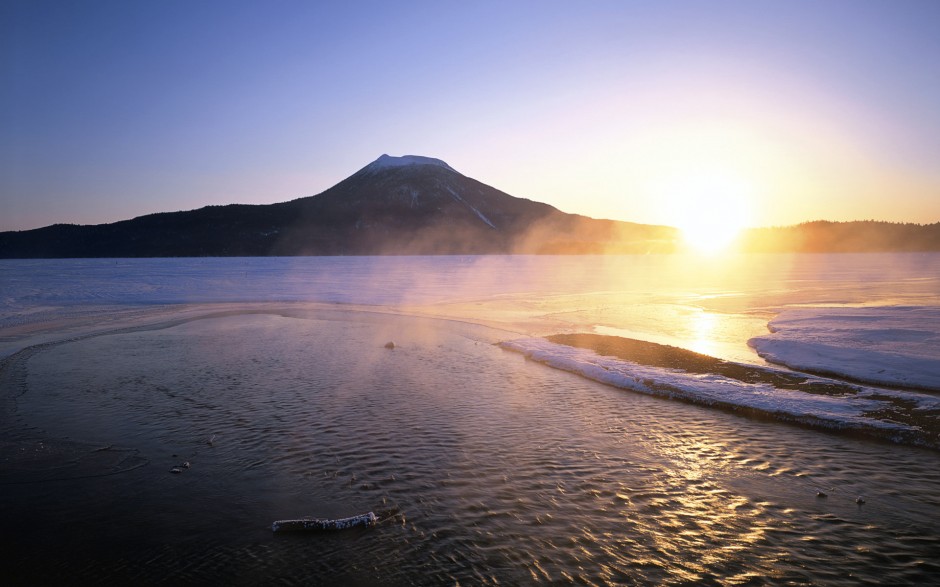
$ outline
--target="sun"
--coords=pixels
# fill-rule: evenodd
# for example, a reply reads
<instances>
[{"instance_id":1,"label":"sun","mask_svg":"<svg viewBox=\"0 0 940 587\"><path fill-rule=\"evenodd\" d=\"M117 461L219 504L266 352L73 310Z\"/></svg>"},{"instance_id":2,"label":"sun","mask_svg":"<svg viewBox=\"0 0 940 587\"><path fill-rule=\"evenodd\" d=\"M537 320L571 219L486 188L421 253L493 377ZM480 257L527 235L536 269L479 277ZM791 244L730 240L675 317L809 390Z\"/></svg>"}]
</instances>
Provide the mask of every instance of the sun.
<instances>
[{"instance_id":1,"label":"sun","mask_svg":"<svg viewBox=\"0 0 940 587\"><path fill-rule=\"evenodd\" d=\"M672 181L664 194L664 204L668 206L667 217L672 219L671 224L680 230L685 247L694 252L713 255L725 250L733 243L748 224L750 215L750 204L753 198L753 191L745 181L730 175L714 173L701 173L683 177Z\"/></svg>"}]
</instances>

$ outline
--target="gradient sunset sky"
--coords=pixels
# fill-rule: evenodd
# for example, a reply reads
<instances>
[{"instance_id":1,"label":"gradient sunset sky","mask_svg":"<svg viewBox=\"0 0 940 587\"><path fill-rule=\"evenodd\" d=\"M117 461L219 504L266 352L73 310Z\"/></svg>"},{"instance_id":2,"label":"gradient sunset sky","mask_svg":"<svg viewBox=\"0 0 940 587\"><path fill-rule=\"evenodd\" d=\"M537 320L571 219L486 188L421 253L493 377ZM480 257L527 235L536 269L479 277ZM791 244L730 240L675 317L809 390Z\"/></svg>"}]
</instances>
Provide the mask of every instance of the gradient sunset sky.
<instances>
[{"instance_id":1,"label":"gradient sunset sky","mask_svg":"<svg viewBox=\"0 0 940 587\"><path fill-rule=\"evenodd\" d=\"M569 213L675 226L676 210L696 199L736 208L753 227L809 221L872 219L925 223L940 222L940 0L561 2L199 2L5 0L0 7L0 230L28 229L63 222L93 225L161 211L189 210L211 204L278 202L319 193L383 154L439 157L461 172L516 196L547 202Z\"/></svg>"}]
</instances>

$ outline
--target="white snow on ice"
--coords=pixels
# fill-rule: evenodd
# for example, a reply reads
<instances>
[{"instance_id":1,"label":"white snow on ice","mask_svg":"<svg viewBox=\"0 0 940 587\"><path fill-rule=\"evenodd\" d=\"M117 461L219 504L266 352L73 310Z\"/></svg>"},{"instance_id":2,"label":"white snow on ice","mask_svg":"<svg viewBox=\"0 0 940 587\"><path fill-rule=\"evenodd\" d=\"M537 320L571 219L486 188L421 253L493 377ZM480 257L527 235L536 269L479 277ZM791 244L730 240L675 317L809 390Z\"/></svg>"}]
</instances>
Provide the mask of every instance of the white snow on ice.
<instances>
[{"instance_id":1,"label":"white snow on ice","mask_svg":"<svg viewBox=\"0 0 940 587\"><path fill-rule=\"evenodd\" d=\"M864 414L888 407L889 402L872 396L900 398L924 410L940 410L940 398L927 394L854 386L859 391L856 395L832 396L776 388L769 384L745 382L715 374L694 374L678 370L647 366L613 357L599 355L591 350L553 343L542 338L527 338L503 342L502 347L522 354L535 361L616 387L646 394L684 400L696 404L729 408L749 408L780 419L834 428L873 429L917 432L916 427L869 417ZM824 382L824 378L810 378L815 381Z\"/></svg>"},{"instance_id":2,"label":"white snow on ice","mask_svg":"<svg viewBox=\"0 0 940 587\"><path fill-rule=\"evenodd\" d=\"M940 306L887 306L854 308L802 308L785 310L769 322L770 334L750 339L749 344L766 360L800 370L845 377L874 384L940 390Z\"/></svg>"}]
</instances>

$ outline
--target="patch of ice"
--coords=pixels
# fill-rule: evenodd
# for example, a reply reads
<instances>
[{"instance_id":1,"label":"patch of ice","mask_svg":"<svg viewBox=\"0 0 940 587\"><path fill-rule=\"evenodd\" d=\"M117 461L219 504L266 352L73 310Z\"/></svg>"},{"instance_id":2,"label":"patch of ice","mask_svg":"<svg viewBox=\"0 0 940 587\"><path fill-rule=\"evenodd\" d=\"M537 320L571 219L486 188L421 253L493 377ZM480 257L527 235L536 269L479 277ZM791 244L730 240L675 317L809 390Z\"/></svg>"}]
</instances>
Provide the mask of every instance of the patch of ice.
<instances>
[{"instance_id":1,"label":"patch of ice","mask_svg":"<svg viewBox=\"0 0 940 587\"><path fill-rule=\"evenodd\" d=\"M800 370L839 376L874 384L940 390L940 306L892 306L855 308L803 308L786 310L769 322L770 334L753 338L747 343L768 361Z\"/></svg>"}]
</instances>

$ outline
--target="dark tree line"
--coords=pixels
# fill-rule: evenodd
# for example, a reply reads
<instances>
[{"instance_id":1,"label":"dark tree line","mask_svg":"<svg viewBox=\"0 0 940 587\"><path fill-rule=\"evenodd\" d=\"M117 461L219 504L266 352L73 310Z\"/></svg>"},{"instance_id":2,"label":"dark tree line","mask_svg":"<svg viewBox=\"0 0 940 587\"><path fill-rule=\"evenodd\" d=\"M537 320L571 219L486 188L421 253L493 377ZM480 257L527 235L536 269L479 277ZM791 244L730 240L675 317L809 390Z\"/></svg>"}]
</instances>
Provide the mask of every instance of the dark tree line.
<instances>
[{"instance_id":1,"label":"dark tree line","mask_svg":"<svg viewBox=\"0 0 940 587\"><path fill-rule=\"evenodd\" d=\"M899 252L940 251L940 222L932 224L897 223L870 220L845 222L815 221L791 226L753 229L746 231L741 237L741 246L743 250L754 252Z\"/></svg>"}]
</instances>

